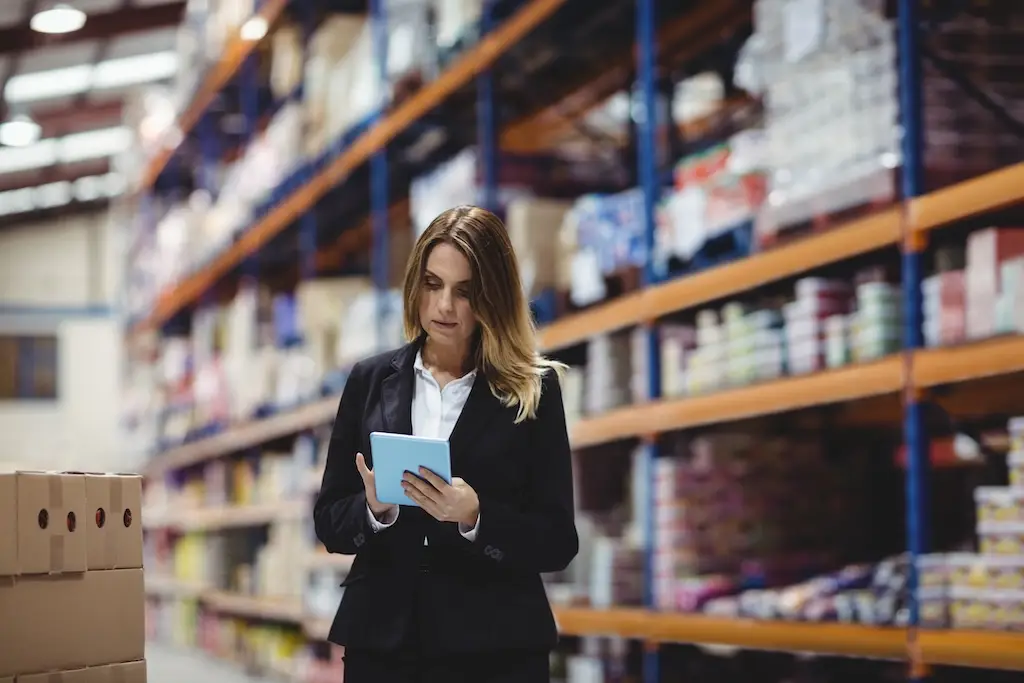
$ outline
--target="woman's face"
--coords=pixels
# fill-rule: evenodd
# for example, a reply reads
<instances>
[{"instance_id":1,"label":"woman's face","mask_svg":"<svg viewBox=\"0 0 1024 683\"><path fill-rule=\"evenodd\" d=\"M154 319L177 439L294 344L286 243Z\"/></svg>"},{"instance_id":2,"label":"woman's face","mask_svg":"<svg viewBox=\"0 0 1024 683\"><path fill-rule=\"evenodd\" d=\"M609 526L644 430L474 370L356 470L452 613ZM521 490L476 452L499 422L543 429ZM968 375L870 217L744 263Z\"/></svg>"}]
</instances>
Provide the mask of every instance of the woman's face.
<instances>
[{"instance_id":1,"label":"woman's face","mask_svg":"<svg viewBox=\"0 0 1024 683\"><path fill-rule=\"evenodd\" d=\"M450 244L441 242L432 249L427 259L419 304L419 317L421 325L433 342L446 345L459 346L467 345L476 331L477 321L471 309L469 297L470 293L472 274L470 263L460 251Z\"/></svg>"}]
</instances>

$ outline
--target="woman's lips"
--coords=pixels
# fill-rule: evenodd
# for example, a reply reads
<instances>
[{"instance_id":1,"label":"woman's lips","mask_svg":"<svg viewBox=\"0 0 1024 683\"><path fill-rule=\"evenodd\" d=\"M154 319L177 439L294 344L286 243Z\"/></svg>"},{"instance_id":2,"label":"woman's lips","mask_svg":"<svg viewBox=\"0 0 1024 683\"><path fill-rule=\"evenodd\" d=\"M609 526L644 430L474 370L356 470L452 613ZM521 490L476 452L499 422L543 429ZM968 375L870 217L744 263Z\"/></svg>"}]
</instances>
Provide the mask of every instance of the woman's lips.
<instances>
[{"instance_id":1,"label":"woman's lips","mask_svg":"<svg viewBox=\"0 0 1024 683\"><path fill-rule=\"evenodd\" d=\"M443 328L450 329L455 327L457 323L453 322L446 322L434 320L434 324L439 326Z\"/></svg>"}]
</instances>

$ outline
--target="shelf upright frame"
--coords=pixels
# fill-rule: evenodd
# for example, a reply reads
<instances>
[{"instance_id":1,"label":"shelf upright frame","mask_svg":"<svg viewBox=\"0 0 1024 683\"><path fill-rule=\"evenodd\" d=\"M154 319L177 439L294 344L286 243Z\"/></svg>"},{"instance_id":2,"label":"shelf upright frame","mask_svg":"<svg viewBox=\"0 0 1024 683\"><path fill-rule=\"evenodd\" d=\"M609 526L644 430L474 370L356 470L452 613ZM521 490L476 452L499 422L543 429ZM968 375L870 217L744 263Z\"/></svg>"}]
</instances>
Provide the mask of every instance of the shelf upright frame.
<instances>
[{"instance_id":1,"label":"shelf upright frame","mask_svg":"<svg viewBox=\"0 0 1024 683\"><path fill-rule=\"evenodd\" d=\"M306 281L316 277L316 259L318 235L318 228L315 208L310 208L303 212L299 220L299 273L300 281ZM301 20L302 34L303 64L309 63L309 46L316 27L316 13L315 0L297 0L297 10ZM291 99L296 102L302 102L304 98L304 79L299 84L291 95ZM308 165L303 164L301 182L305 186L312 178Z\"/></svg>"},{"instance_id":2,"label":"shelf upright frame","mask_svg":"<svg viewBox=\"0 0 1024 683\"><path fill-rule=\"evenodd\" d=\"M250 54L242 65L239 75L239 90L244 126L243 145L251 145L257 135L259 123L259 69L256 54ZM243 262L242 271L244 276L254 281L259 279L259 265L258 252L254 252Z\"/></svg>"},{"instance_id":3,"label":"shelf upright frame","mask_svg":"<svg viewBox=\"0 0 1024 683\"><path fill-rule=\"evenodd\" d=\"M922 660L918 637L920 622L917 558L929 551L929 460L928 437L924 420L925 405L921 391L914 385L912 367L914 351L923 347L922 306L921 284L926 243L921 233L910 229L907 214L908 203L924 193L922 156L924 139L921 100L921 66L919 0L900 0L898 18L899 85L903 167L901 192L904 209L902 252L902 291L904 311L904 349L906 370L904 374L904 437L907 445L906 510L907 537L910 560L908 588L909 598L908 659L910 667L909 678L916 683L928 679L928 669Z\"/></svg>"},{"instance_id":4,"label":"shelf upright frame","mask_svg":"<svg viewBox=\"0 0 1024 683\"><path fill-rule=\"evenodd\" d=\"M497 131L497 105L495 101L493 66L480 72L476 79L478 142L478 157L481 168L483 184L481 200L482 206L490 211L495 212L499 210L498 188L499 142ZM480 38L483 39L493 29L493 8L494 0L483 0L480 21Z\"/></svg>"},{"instance_id":5,"label":"shelf upright frame","mask_svg":"<svg viewBox=\"0 0 1024 683\"><path fill-rule=\"evenodd\" d=\"M657 279L653 261L655 238L655 210L660 190L656 143L657 109L656 57L657 53L656 34L655 0L636 0L636 30L637 82L633 92L640 95L639 102L634 96L633 117L637 130L638 177L643 193L643 214L646 258L642 281L644 287L655 285ZM643 441L642 465L647 487L644 537L645 557L644 603L648 608L655 609L653 533L655 461L658 455L657 439L652 436ZM651 320L645 326L647 352L648 396L652 401L660 398L660 357L657 334ZM643 668L643 683L659 683L659 648L651 643L644 643Z\"/></svg>"},{"instance_id":6,"label":"shelf upright frame","mask_svg":"<svg viewBox=\"0 0 1024 683\"><path fill-rule=\"evenodd\" d=\"M208 113L197 122L200 147L200 180L199 185L209 194L211 202L215 202L219 194L220 189L217 184L217 167L222 155L222 148L218 136L219 132L217 122L215 117ZM214 293L212 289L204 289L197 303L197 309L202 309L210 305L213 301ZM244 275L255 277L253 259L246 261ZM247 103L243 100L243 106L242 110L245 121L245 131L247 136L249 124ZM242 88L244 93L246 73L242 73L242 79L243 83Z\"/></svg>"},{"instance_id":7,"label":"shelf upright frame","mask_svg":"<svg viewBox=\"0 0 1024 683\"><path fill-rule=\"evenodd\" d=\"M382 345L385 335L385 321L387 313L387 293L389 282L388 266L389 262L389 173L387 153L387 146L383 145L370 159L371 186L372 263L371 270L376 295L377 343ZM378 96L373 121L374 126L380 125L384 118L389 97L388 60L388 25L386 0L370 0L370 9L373 44L378 80Z\"/></svg>"}]
</instances>

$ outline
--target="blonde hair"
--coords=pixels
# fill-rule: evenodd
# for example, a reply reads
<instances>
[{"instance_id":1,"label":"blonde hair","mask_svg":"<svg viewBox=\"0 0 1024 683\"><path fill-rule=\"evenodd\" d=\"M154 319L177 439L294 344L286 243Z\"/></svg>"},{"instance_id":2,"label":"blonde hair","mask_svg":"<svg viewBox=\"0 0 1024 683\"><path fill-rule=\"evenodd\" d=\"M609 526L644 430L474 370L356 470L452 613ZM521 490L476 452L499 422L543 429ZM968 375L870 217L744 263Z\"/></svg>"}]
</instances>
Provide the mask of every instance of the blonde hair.
<instances>
[{"instance_id":1,"label":"blonde hair","mask_svg":"<svg viewBox=\"0 0 1024 683\"><path fill-rule=\"evenodd\" d=\"M496 215L482 208L470 206L460 206L445 211L433 220L414 246L406 267L403 290L404 315L403 319L406 338L411 342L425 334L419 319L419 303L424 280L427 260L433 248L442 243L450 244L465 256L471 265L472 277L469 299L472 310L479 324L478 337L474 346L474 361L476 369L485 375L492 393L505 407L517 407L516 423L535 417L540 402L543 376L552 369L560 377L566 368L564 364L545 358L537 351L536 330L522 286L518 263L504 224Z\"/></svg>"}]
</instances>

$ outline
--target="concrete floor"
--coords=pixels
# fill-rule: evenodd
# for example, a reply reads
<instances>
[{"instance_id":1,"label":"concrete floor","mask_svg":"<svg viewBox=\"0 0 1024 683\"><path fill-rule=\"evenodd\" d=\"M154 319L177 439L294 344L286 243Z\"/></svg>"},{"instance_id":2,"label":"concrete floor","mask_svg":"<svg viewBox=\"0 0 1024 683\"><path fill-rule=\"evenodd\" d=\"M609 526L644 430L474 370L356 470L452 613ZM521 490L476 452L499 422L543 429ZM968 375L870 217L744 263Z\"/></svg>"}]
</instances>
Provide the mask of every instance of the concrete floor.
<instances>
[{"instance_id":1,"label":"concrete floor","mask_svg":"<svg viewBox=\"0 0 1024 683\"><path fill-rule=\"evenodd\" d=\"M148 683L281 683L281 679L254 678L246 675L237 668L220 662L200 654L183 649L178 649L155 643L147 643L146 651Z\"/></svg>"}]
</instances>

